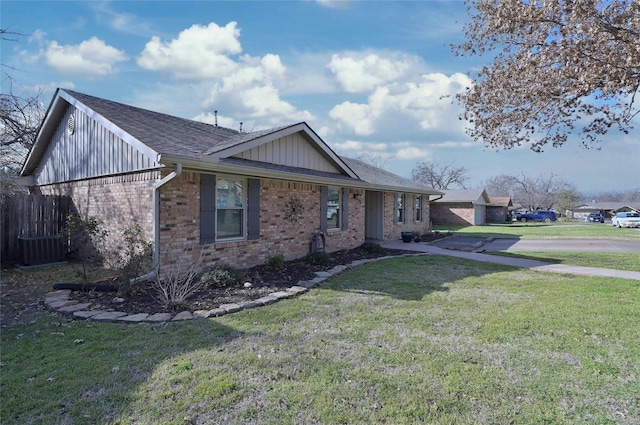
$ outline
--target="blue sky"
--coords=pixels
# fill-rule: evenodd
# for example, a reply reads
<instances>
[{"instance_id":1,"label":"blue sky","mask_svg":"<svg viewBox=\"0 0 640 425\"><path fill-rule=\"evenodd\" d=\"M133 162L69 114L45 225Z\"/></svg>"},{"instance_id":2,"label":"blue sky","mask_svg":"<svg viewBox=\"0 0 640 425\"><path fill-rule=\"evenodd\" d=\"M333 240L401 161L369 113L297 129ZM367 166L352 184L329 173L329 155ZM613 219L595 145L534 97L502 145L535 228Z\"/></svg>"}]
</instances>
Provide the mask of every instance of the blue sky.
<instances>
[{"instance_id":1,"label":"blue sky","mask_svg":"<svg viewBox=\"0 0 640 425\"><path fill-rule=\"evenodd\" d=\"M357 158L364 154L375 156L388 170L408 178L418 162L427 161L466 167L469 178L468 187L480 187L488 178L501 174L536 176L552 173L586 193L637 188L640 163L640 127L628 135L613 133L607 135L599 150L581 148L576 140L538 155L526 147L495 151L472 141L464 132L465 123L458 119L461 109L442 96L452 96L470 82L466 74L489 59L454 57L449 44L462 42L462 25L468 17L463 1L153 1L84 1L1 1L1 28L25 35L17 42L2 42L2 62L15 68L12 72L17 88L28 90L43 89L43 100L48 103L57 86L181 117L211 122L217 109L219 125L249 131L305 121L339 154Z\"/></svg>"}]
</instances>

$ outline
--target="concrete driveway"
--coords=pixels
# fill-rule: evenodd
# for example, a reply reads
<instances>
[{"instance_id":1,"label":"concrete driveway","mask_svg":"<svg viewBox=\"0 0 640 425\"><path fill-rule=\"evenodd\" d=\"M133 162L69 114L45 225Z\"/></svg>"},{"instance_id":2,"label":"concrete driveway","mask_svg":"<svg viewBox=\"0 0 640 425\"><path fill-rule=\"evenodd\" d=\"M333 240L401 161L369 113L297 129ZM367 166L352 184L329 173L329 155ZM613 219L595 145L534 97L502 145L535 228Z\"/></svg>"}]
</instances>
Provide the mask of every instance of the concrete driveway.
<instances>
[{"instance_id":1,"label":"concrete driveway","mask_svg":"<svg viewBox=\"0 0 640 425\"><path fill-rule=\"evenodd\" d=\"M449 238L432 242L431 245L436 247L448 249L467 250L472 249L480 245L483 250L487 252L502 251L510 251L571 252L609 252L632 253L640 253L640 241L621 240L559 239L496 239L490 242L486 242L484 238L460 237L456 236Z\"/></svg>"}]
</instances>

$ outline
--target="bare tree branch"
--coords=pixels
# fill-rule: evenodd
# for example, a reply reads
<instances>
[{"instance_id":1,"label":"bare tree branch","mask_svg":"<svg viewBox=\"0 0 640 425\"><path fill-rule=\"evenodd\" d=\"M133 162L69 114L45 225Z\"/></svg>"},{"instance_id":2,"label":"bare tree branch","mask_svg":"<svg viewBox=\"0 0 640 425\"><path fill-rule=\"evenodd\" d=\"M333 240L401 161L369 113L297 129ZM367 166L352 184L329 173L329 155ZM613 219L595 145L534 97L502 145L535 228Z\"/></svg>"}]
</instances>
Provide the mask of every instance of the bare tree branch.
<instances>
[{"instance_id":1,"label":"bare tree branch","mask_svg":"<svg viewBox=\"0 0 640 425\"><path fill-rule=\"evenodd\" d=\"M430 162L422 162L415 167L412 171L412 176L413 180L438 190L446 190L456 188L464 189L466 180L468 180L466 167L457 167L451 164L444 164L440 165Z\"/></svg>"},{"instance_id":2,"label":"bare tree branch","mask_svg":"<svg viewBox=\"0 0 640 425\"><path fill-rule=\"evenodd\" d=\"M640 3L636 0L588 0L577 2L558 0L524 2L520 0L467 0L471 21L465 27L466 42L453 47L455 53L462 56L494 54L493 64L482 68L474 77L475 84L456 97L466 107L462 117L472 125L467 132L475 139L490 147L507 149L528 144L535 152L541 152L549 144L555 147L563 145L571 133L577 133L584 147L598 147L602 136L613 129L626 133L632 128L632 120L639 112L636 101L640 79Z\"/></svg>"}]
</instances>

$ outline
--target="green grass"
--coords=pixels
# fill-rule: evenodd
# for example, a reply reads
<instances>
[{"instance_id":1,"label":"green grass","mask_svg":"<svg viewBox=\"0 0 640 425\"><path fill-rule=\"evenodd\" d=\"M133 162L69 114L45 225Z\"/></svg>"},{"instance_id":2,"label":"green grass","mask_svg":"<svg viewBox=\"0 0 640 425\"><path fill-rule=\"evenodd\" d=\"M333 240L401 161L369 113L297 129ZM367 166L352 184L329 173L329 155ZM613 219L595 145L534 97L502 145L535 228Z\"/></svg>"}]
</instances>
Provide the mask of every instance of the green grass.
<instances>
[{"instance_id":1,"label":"green grass","mask_svg":"<svg viewBox=\"0 0 640 425\"><path fill-rule=\"evenodd\" d=\"M65 320L46 314L25 325L2 331L1 363L0 422L4 424L129 424L242 423L267 424L315 423L330 424L466 424L489 423L554 424L638 424L640 386L640 282L608 278L590 278L539 272L436 256L421 256L375 262L339 275L301 297L215 319L156 325L127 325Z\"/></svg>"},{"instance_id":2,"label":"green grass","mask_svg":"<svg viewBox=\"0 0 640 425\"><path fill-rule=\"evenodd\" d=\"M630 228L618 229L607 224L576 222L534 223L526 223L514 222L502 224L490 224L482 226L434 226L433 230L454 232L457 236L506 238L521 239L560 239L564 238L575 239L617 239L640 240L640 231Z\"/></svg>"},{"instance_id":3,"label":"green grass","mask_svg":"<svg viewBox=\"0 0 640 425\"><path fill-rule=\"evenodd\" d=\"M521 258L543 261L556 264L565 264L579 266L605 268L632 271L640 271L640 254L636 253L612 253L590 252L516 252L497 251L490 254L510 257Z\"/></svg>"}]
</instances>

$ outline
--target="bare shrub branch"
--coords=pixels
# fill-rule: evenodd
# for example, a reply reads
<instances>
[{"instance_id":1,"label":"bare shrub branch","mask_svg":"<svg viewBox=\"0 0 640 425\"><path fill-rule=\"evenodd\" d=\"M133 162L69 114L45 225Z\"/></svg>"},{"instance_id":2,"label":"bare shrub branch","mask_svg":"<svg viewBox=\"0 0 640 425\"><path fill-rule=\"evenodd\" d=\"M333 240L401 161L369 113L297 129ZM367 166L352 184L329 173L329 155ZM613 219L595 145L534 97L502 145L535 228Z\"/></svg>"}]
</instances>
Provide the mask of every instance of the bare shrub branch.
<instances>
[{"instance_id":1,"label":"bare shrub branch","mask_svg":"<svg viewBox=\"0 0 640 425\"><path fill-rule=\"evenodd\" d=\"M202 268L204 256L204 250L199 248L193 248L201 250L199 256L195 261L187 262L182 262L165 266L160 269L153 284L153 288L156 292L157 298L162 305L171 308L173 308L183 303L187 298L195 293L203 287L204 283L199 277Z\"/></svg>"}]
</instances>

